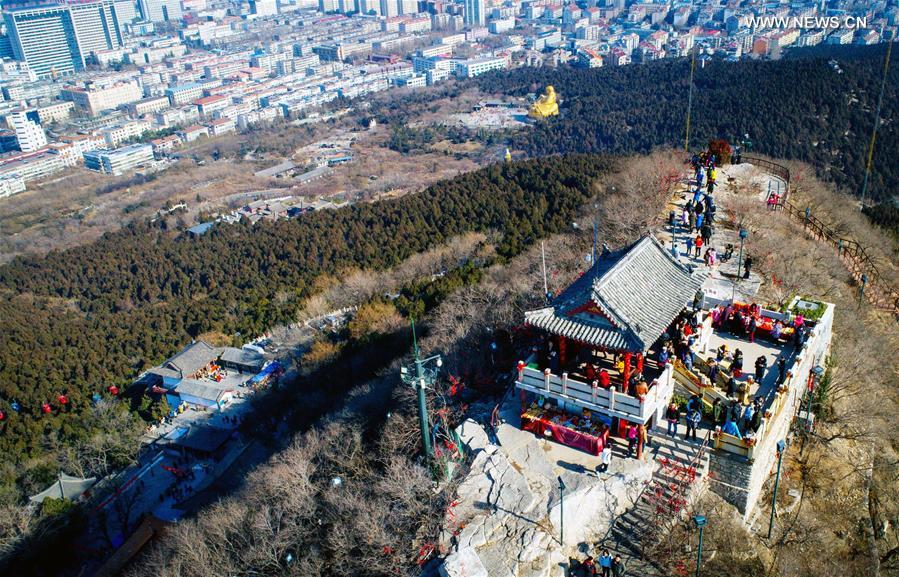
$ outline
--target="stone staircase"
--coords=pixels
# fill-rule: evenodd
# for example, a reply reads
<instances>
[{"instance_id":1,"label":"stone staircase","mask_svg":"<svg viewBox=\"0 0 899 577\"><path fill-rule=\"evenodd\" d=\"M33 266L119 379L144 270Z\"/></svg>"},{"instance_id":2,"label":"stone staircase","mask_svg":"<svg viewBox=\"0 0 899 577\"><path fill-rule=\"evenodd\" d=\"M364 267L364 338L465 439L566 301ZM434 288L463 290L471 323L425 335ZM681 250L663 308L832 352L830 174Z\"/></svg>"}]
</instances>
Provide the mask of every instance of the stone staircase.
<instances>
[{"instance_id":1,"label":"stone staircase","mask_svg":"<svg viewBox=\"0 0 899 577\"><path fill-rule=\"evenodd\" d=\"M652 541L660 531L666 531L685 511L689 511L692 503L699 495L709 473L709 455L708 446L703 446L703 439L711 440L706 430L697 442L684 441L685 426L680 424L677 438L672 438L654 430L649 456L657 463L652 477L634 506L616 519L609 532L595 547L596 556L605 548L622 556L627 566L628 574L643 577L667 577L668 573L644 553L645 544Z\"/></svg>"}]
</instances>

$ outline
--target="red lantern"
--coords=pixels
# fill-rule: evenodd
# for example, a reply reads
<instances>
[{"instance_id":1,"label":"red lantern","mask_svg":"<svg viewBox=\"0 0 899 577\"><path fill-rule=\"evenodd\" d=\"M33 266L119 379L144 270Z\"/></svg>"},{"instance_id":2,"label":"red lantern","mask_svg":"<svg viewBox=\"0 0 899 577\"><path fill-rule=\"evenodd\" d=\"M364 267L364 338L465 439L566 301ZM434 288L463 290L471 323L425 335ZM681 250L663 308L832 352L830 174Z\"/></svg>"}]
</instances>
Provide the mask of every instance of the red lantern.
<instances>
[{"instance_id":1,"label":"red lantern","mask_svg":"<svg viewBox=\"0 0 899 577\"><path fill-rule=\"evenodd\" d=\"M60 404L64 405L68 404L68 399L66 395L62 394L58 395L58 400Z\"/></svg>"},{"instance_id":2,"label":"red lantern","mask_svg":"<svg viewBox=\"0 0 899 577\"><path fill-rule=\"evenodd\" d=\"M41 407L41 409L42 413L47 414L51 412L51 407L49 403L43 403Z\"/></svg>"},{"instance_id":3,"label":"red lantern","mask_svg":"<svg viewBox=\"0 0 899 577\"><path fill-rule=\"evenodd\" d=\"M118 387L114 385L112 385L107 388L107 390L111 395L116 396L118 395L119 391Z\"/></svg>"},{"instance_id":4,"label":"red lantern","mask_svg":"<svg viewBox=\"0 0 899 577\"><path fill-rule=\"evenodd\" d=\"M1 421L5 420L5 413L2 411L0 411L0 421Z\"/></svg>"}]
</instances>

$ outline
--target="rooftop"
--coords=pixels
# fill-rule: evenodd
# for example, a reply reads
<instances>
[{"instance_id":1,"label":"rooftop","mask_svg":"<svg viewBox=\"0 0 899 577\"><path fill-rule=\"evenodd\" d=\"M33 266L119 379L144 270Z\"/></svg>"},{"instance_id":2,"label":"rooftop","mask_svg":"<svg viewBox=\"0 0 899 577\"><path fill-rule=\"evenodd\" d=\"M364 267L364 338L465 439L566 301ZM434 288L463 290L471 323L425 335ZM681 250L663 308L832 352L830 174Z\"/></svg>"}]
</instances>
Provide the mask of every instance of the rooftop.
<instances>
[{"instance_id":1,"label":"rooftop","mask_svg":"<svg viewBox=\"0 0 899 577\"><path fill-rule=\"evenodd\" d=\"M707 273L694 273L669 253L653 236L649 235L629 246L600 256L595 265L552 301L549 306L525 313L525 323L538 328L596 346L619 350L645 351L664 333L670 323L693 297L702 285Z\"/></svg>"},{"instance_id":2,"label":"rooftop","mask_svg":"<svg viewBox=\"0 0 899 577\"><path fill-rule=\"evenodd\" d=\"M218 355L218 351L213 347L204 341L197 341L188 345L178 353L163 364L163 367L168 367L180 372L182 377L190 375L205 367L216 359Z\"/></svg>"},{"instance_id":3,"label":"rooftop","mask_svg":"<svg viewBox=\"0 0 899 577\"><path fill-rule=\"evenodd\" d=\"M223 386L219 383L207 380L202 381L191 379L184 379L179 383L175 389L176 393L210 401L218 402L225 393L234 390L232 386Z\"/></svg>"}]
</instances>

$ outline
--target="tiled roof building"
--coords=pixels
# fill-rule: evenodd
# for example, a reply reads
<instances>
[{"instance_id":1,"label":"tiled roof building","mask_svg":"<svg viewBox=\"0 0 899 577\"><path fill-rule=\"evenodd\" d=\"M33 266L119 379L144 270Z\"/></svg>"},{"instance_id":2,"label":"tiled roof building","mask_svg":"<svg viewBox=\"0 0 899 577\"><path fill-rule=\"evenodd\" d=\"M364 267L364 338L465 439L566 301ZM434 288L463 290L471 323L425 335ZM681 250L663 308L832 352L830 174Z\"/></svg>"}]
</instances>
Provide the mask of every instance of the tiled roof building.
<instances>
[{"instance_id":1,"label":"tiled roof building","mask_svg":"<svg viewBox=\"0 0 899 577\"><path fill-rule=\"evenodd\" d=\"M609 350L640 352L646 351L665 331L671 322L694 296L701 286L705 275L692 272L679 262L653 236L646 236L630 246L602 255L594 266L552 301L549 306L524 313L526 324L566 338Z\"/></svg>"}]
</instances>

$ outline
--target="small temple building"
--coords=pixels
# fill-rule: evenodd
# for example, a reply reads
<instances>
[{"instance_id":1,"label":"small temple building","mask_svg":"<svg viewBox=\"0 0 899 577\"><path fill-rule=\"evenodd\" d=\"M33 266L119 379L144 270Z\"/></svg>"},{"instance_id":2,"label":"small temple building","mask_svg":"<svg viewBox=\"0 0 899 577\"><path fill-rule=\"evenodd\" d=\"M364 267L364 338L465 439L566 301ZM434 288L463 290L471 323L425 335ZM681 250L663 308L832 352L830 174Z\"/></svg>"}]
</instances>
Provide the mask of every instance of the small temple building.
<instances>
[{"instance_id":1,"label":"small temple building","mask_svg":"<svg viewBox=\"0 0 899 577\"><path fill-rule=\"evenodd\" d=\"M627 247L602 254L593 266L545 307L525 312L525 324L536 330L541 341L530 358L519 363L516 387L521 391L524 402L533 397L541 409L546 403L572 416L575 424L585 417L593 426L603 422L613 434L621 434L629 424L650 428L659 421L673 393L673 363L659 363L648 354L701 288L706 273L694 272L680 262L652 236L648 235ZM521 422L526 429L533 415L526 411ZM581 447L594 453L598 446Z\"/></svg>"}]
</instances>

